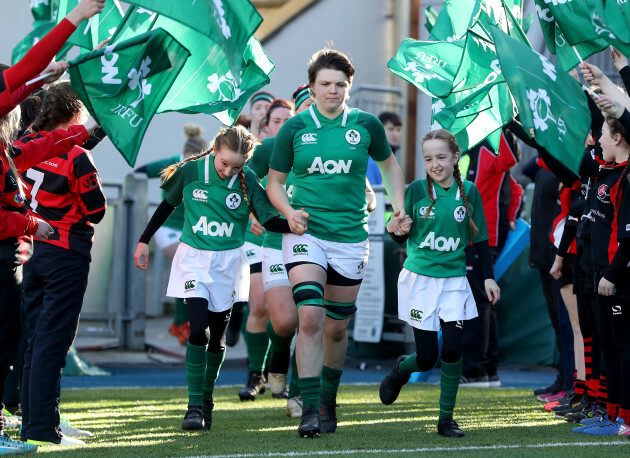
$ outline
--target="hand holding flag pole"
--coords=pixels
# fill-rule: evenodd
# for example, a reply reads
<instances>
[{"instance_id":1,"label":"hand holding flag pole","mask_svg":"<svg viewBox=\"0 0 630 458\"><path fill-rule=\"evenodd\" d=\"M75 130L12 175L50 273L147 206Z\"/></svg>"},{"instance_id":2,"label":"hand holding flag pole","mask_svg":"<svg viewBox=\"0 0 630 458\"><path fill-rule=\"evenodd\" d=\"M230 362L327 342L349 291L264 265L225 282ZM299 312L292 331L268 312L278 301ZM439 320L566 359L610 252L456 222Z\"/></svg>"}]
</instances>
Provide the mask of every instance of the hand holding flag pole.
<instances>
[{"instance_id":1,"label":"hand holding flag pole","mask_svg":"<svg viewBox=\"0 0 630 458\"><path fill-rule=\"evenodd\" d=\"M67 68L68 69L70 66L68 62L62 61L60 62L52 62L49 64L41 75L25 83L26 86L30 85L42 80L46 80L45 83L51 83L55 81L61 77Z\"/></svg>"}]
</instances>

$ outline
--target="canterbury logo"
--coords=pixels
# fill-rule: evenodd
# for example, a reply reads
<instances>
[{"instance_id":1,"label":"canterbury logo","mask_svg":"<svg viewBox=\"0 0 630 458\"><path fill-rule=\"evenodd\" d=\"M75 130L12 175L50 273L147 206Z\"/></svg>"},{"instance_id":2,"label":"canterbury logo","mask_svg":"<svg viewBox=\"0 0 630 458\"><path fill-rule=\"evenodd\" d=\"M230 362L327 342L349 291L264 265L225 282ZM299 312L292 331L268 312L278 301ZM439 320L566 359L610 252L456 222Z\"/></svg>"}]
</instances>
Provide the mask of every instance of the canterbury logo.
<instances>
[{"instance_id":1,"label":"canterbury logo","mask_svg":"<svg viewBox=\"0 0 630 458\"><path fill-rule=\"evenodd\" d=\"M255 256L255 252L252 248L252 250L248 250L246 251L246 255L248 258L253 257Z\"/></svg>"},{"instance_id":2,"label":"canterbury logo","mask_svg":"<svg viewBox=\"0 0 630 458\"><path fill-rule=\"evenodd\" d=\"M357 267L357 274L361 273L364 270L365 266L363 260Z\"/></svg>"},{"instance_id":3,"label":"canterbury logo","mask_svg":"<svg viewBox=\"0 0 630 458\"><path fill-rule=\"evenodd\" d=\"M412 320L421 321L422 319L422 312L419 310L415 309L411 309L410 313L410 317Z\"/></svg>"},{"instance_id":4,"label":"canterbury logo","mask_svg":"<svg viewBox=\"0 0 630 458\"><path fill-rule=\"evenodd\" d=\"M184 287L185 287L185 291L190 291L195 289L196 284L196 280L188 280L190 281L186 281Z\"/></svg>"},{"instance_id":5,"label":"canterbury logo","mask_svg":"<svg viewBox=\"0 0 630 458\"><path fill-rule=\"evenodd\" d=\"M271 274L272 273L280 273L284 272L284 268L283 264L274 264L276 265L271 265L269 270Z\"/></svg>"},{"instance_id":6,"label":"canterbury logo","mask_svg":"<svg viewBox=\"0 0 630 458\"><path fill-rule=\"evenodd\" d=\"M208 200L207 199L207 191L200 189L195 189L192 193L194 199Z\"/></svg>"},{"instance_id":7,"label":"canterbury logo","mask_svg":"<svg viewBox=\"0 0 630 458\"><path fill-rule=\"evenodd\" d=\"M296 254L307 254L308 252L308 246L305 244L298 244L293 246L293 253Z\"/></svg>"},{"instance_id":8,"label":"canterbury logo","mask_svg":"<svg viewBox=\"0 0 630 458\"><path fill-rule=\"evenodd\" d=\"M317 143L317 134L311 133L304 133L301 138L303 144L313 144Z\"/></svg>"}]
</instances>

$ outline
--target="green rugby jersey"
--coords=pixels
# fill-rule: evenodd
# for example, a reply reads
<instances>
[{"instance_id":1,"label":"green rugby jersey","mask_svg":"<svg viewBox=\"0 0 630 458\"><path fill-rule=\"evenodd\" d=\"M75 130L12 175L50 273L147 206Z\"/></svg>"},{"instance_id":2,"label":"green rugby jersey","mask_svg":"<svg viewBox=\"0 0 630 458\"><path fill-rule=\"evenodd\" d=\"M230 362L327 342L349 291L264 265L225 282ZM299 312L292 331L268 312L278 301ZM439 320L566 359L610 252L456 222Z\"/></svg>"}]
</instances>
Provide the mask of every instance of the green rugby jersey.
<instances>
[{"instance_id":1,"label":"green rugby jersey","mask_svg":"<svg viewBox=\"0 0 630 458\"><path fill-rule=\"evenodd\" d=\"M250 160L248 161L247 166L255 172L260 180L267 176L271 157L273 150L276 136L261 141L261 144L257 145Z\"/></svg>"},{"instance_id":2,"label":"green rugby jersey","mask_svg":"<svg viewBox=\"0 0 630 458\"><path fill-rule=\"evenodd\" d=\"M158 178L163 170L173 164L175 164L184 160L182 155L177 155L164 159L152 162L146 165L146 173L149 178ZM181 231L184 223L184 211L183 206L176 208L166 221L163 226L180 231ZM166 192L162 190L162 199L166 198Z\"/></svg>"},{"instance_id":3,"label":"green rugby jersey","mask_svg":"<svg viewBox=\"0 0 630 458\"><path fill-rule=\"evenodd\" d=\"M305 111L289 119L281 128L276 138L269 168L285 173L294 172L292 206L297 209L304 208L310 215L307 233L324 240L348 243L361 242L367 238L367 208L365 192L365 179L369 156L378 161L386 160L391 154L391 149L387 141L384 129L377 117L354 108L347 108L336 118L331 120L321 115L314 104Z\"/></svg>"},{"instance_id":4,"label":"green rugby jersey","mask_svg":"<svg viewBox=\"0 0 630 458\"><path fill-rule=\"evenodd\" d=\"M222 180L214 166L214 156L210 154L201 159L185 163L162 186L167 192L167 200L170 205L177 206L183 202L185 219L181 241L197 249L217 251L239 248L243 245L250 211L242 193L238 174ZM263 224L278 214L269 201L264 189L260 184L255 173L245 166L244 170L247 195Z\"/></svg>"},{"instance_id":5,"label":"green rugby jersey","mask_svg":"<svg viewBox=\"0 0 630 458\"><path fill-rule=\"evenodd\" d=\"M274 143L275 137L271 137L263 140L261 144L257 145L251 158L247 163L247 166L254 171L260 180L267 176L269 168L269 164ZM258 246L263 246L263 238L267 231L262 236L257 236L252 233L250 229L251 225L251 220L246 229L245 241L252 243Z\"/></svg>"},{"instance_id":6,"label":"green rugby jersey","mask_svg":"<svg viewBox=\"0 0 630 458\"><path fill-rule=\"evenodd\" d=\"M466 266L464 249L471 243L477 243L488 239L487 228L480 193L472 182L464 180L463 184L475 224L479 232L473 238L467 211L456 182L447 191L434 182L436 202L429 215L425 220L427 210L431 204L431 200L427 193L426 179L419 179L410 184L405 193L405 212L414 219L407 243L407 258L404 263L404 268L420 275L441 278L466 276Z\"/></svg>"},{"instance_id":7,"label":"green rugby jersey","mask_svg":"<svg viewBox=\"0 0 630 458\"><path fill-rule=\"evenodd\" d=\"M283 234L279 233L273 233L265 230L264 237L262 246L265 247L275 249L282 250L282 238ZM288 175L287 180L285 186L290 200L293 192L293 186L292 186L294 175L292 170ZM267 176L261 182L262 186L266 188L267 180Z\"/></svg>"}]
</instances>

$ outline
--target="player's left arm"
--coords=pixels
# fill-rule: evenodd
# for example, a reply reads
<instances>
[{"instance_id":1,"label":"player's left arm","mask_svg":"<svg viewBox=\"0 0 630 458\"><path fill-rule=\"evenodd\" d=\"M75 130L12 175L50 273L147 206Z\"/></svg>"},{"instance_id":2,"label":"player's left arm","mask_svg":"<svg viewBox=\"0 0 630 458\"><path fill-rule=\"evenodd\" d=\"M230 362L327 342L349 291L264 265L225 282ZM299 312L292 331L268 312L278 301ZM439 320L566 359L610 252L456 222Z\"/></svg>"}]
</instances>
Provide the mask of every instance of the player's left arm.
<instances>
[{"instance_id":1,"label":"player's left arm","mask_svg":"<svg viewBox=\"0 0 630 458\"><path fill-rule=\"evenodd\" d=\"M90 152L81 152L72 161L74 178L73 183L74 191L78 198L79 204L84 213L93 224L99 223L104 217L107 206L107 200L104 193L100 176L94 164Z\"/></svg>"}]
</instances>

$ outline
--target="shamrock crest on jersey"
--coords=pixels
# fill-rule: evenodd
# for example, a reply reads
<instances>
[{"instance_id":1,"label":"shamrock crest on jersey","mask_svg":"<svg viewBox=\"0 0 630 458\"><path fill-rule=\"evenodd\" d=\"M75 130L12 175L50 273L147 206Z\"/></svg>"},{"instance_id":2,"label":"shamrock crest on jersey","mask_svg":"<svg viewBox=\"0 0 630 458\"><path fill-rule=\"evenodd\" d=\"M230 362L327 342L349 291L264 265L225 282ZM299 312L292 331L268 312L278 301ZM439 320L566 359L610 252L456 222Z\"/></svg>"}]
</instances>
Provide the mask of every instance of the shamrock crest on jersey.
<instances>
[{"instance_id":1,"label":"shamrock crest on jersey","mask_svg":"<svg viewBox=\"0 0 630 458\"><path fill-rule=\"evenodd\" d=\"M453 215L456 221L458 222L462 222L466 216L466 210L465 206L461 205L454 210L454 214Z\"/></svg>"},{"instance_id":2,"label":"shamrock crest on jersey","mask_svg":"<svg viewBox=\"0 0 630 458\"><path fill-rule=\"evenodd\" d=\"M345 134L345 138L348 143L352 145L356 145L360 143L361 139L361 135L360 134L357 130L353 129L348 129Z\"/></svg>"},{"instance_id":3,"label":"shamrock crest on jersey","mask_svg":"<svg viewBox=\"0 0 630 458\"><path fill-rule=\"evenodd\" d=\"M230 193L226 198L225 202L227 207L233 210L238 208L240 205L242 200L240 195L236 193Z\"/></svg>"}]
</instances>

